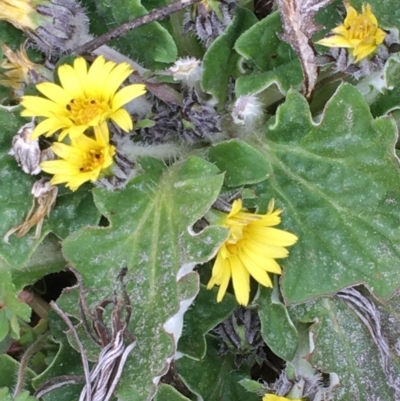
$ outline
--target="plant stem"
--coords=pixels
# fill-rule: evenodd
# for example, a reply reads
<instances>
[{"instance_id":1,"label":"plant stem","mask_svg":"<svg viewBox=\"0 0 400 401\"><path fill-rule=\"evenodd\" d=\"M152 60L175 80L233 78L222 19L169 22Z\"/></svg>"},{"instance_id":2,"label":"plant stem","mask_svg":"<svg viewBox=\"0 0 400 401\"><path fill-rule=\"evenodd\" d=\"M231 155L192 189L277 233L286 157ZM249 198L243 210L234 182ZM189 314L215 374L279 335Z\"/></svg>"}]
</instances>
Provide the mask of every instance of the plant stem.
<instances>
[{"instance_id":1,"label":"plant stem","mask_svg":"<svg viewBox=\"0 0 400 401\"><path fill-rule=\"evenodd\" d=\"M123 36L130 31L141 26L154 21L163 19L172 14L200 1L201 0L180 0L166 6L154 10L147 14L127 22L120 26L115 28L108 32L78 47L73 53L78 55L85 53L89 53L113 39Z\"/></svg>"}]
</instances>

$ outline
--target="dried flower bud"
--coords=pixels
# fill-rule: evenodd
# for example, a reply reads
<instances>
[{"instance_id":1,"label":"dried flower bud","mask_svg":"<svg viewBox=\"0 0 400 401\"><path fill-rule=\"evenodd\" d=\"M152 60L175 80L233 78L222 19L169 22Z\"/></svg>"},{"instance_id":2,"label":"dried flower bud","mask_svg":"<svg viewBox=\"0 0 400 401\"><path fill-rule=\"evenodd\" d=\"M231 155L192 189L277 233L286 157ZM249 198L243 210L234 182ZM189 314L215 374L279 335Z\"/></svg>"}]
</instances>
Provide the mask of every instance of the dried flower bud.
<instances>
[{"instance_id":1,"label":"dried flower bud","mask_svg":"<svg viewBox=\"0 0 400 401\"><path fill-rule=\"evenodd\" d=\"M31 135L35 126L33 122L23 125L14 137L12 143L12 148L9 154L14 156L18 164L26 174L36 175L40 173L41 169L39 165L41 154L38 139L31 140Z\"/></svg>"},{"instance_id":2,"label":"dried flower bud","mask_svg":"<svg viewBox=\"0 0 400 401\"><path fill-rule=\"evenodd\" d=\"M47 53L57 51L61 53L65 53L84 43L88 40L88 19L80 5L74 0L3 0L0 10L0 19L4 19L20 29L24 30L35 42L41 51Z\"/></svg>"},{"instance_id":3,"label":"dried flower bud","mask_svg":"<svg viewBox=\"0 0 400 401\"><path fill-rule=\"evenodd\" d=\"M0 73L0 85L13 88L16 97L21 97L24 93L26 85L38 83L44 79L51 80L51 72L43 66L33 63L28 57L25 50L24 45L22 45L19 51L14 52L5 44L1 42L1 49L5 57L0 61L0 70L5 70Z\"/></svg>"},{"instance_id":4,"label":"dried flower bud","mask_svg":"<svg viewBox=\"0 0 400 401\"><path fill-rule=\"evenodd\" d=\"M220 117L215 108L198 97L195 91L189 91L185 90L183 94L184 98L182 106L176 105L166 105L163 103L155 103L154 108L154 115L153 119L155 123L152 127L143 128L140 132L143 138L146 143L155 144L165 143L175 139L180 139L192 144L197 142L206 141L212 141L217 134L221 132L220 121Z\"/></svg>"},{"instance_id":5,"label":"dried flower bud","mask_svg":"<svg viewBox=\"0 0 400 401\"><path fill-rule=\"evenodd\" d=\"M238 98L235 103L231 114L235 124L244 125L248 127L254 127L254 125L262 119L263 113L263 106L261 102L253 95L246 95Z\"/></svg>"},{"instance_id":6,"label":"dried flower bud","mask_svg":"<svg viewBox=\"0 0 400 401\"><path fill-rule=\"evenodd\" d=\"M40 163L46 161L56 160L57 158L56 154L53 151L51 147L48 148L41 151L40 162Z\"/></svg>"},{"instance_id":7,"label":"dried flower bud","mask_svg":"<svg viewBox=\"0 0 400 401\"><path fill-rule=\"evenodd\" d=\"M178 59L175 63L169 70L170 70L175 81L179 81L185 84L191 88L201 80L202 69L200 61L193 57L187 57Z\"/></svg>"},{"instance_id":8,"label":"dried flower bud","mask_svg":"<svg viewBox=\"0 0 400 401\"><path fill-rule=\"evenodd\" d=\"M187 15L184 25L184 31L188 32L193 31L204 44L207 49L210 46L212 42L222 34L227 26L231 23L233 12L236 6L236 0L223 0L219 1L211 0L204 0L194 6L194 11L193 15Z\"/></svg>"},{"instance_id":9,"label":"dried flower bud","mask_svg":"<svg viewBox=\"0 0 400 401\"><path fill-rule=\"evenodd\" d=\"M45 217L48 217L55 205L58 192L58 187L51 185L47 178L42 178L34 183L31 192L33 194L32 205L23 223L12 228L7 232L3 238L4 242L9 243L8 240L13 233L17 233L17 237L23 237L32 227L36 226L35 234L33 238L36 239L40 237L43 224ZM36 203L37 201L37 208L35 211Z\"/></svg>"}]
</instances>

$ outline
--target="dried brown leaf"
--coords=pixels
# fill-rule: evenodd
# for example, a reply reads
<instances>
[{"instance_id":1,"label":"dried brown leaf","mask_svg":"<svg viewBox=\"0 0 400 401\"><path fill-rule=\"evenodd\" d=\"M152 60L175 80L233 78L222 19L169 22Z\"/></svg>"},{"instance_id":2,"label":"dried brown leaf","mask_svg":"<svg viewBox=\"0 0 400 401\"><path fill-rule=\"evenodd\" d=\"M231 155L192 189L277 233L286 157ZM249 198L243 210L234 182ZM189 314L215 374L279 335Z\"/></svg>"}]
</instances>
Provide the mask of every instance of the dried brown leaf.
<instances>
[{"instance_id":1,"label":"dried brown leaf","mask_svg":"<svg viewBox=\"0 0 400 401\"><path fill-rule=\"evenodd\" d=\"M284 32L282 36L283 40L290 44L297 54L300 60L302 66L304 77L304 92L306 97L310 97L316 84L318 75L318 68L316 64L315 51L311 39L313 34L321 28L315 22L314 18L316 13L321 9L333 2L333 0L276 0L280 11Z\"/></svg>"}]
</instances>

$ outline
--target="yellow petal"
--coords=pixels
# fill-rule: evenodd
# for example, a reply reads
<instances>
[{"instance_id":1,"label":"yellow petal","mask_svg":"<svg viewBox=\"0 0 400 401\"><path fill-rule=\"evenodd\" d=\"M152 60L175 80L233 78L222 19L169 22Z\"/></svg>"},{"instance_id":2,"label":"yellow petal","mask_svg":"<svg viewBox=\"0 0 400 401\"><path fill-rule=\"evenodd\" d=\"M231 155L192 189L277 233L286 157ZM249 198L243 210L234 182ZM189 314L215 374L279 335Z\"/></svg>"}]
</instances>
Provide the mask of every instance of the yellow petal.
<instances>
[{"instance_id":1,"label":"yellow petal","mask_svg":"<svg viewBox=\"0 0 400 401\"><path fill-rule=\"evenodd\" d=\"M64 64L58 68L58 75L62 86L68 93L73 99L79 99L84 97L84 91L80 81L80 79L77 73L73 67L69 65Z\"/></svg>"},{"instance_id":2,"label":"yellow petal","mask_svg":"<svg viewBox=\"0 0 400 401\"><path fill-rule=\"evenodd\" d=\"M266 271L258 266L258 264L253 263L253 261L249 258L245 252L241 251L238 255L243 264L254 279L266 287L271 287L273 286L270 278Z\"/></svg>"},{"instance_id":3,"label":"yellow petal","mask_svg":"<svg viewBox=\"0 0 400 401\"><path fill-rule=\"evenodd\" d=\"M21 116L32 117L38 116L49 117L53 117L54 115L58 115L67 116L67 110L61 106L55 103L50 100L35 96L23 96L21 101L21 105L26 109L21 112Z\"/></svg>"},{"instance_id":4,"label":"yellow petal","mask_svg":"<svg viewBox=\"0 0 400 401\"><path fill-rule=\"evenodd\" d=\"M99 83L101 84L104 80L104 75L102 78L102 71L105 64L105 60L103 56L98 56L90 67L88 72L86 85L85 88L85 92L88 97L97 96L97 92L99 87Z\"/></svg>"},{"instance_id":5,"label":"yellow petal","mask_svg":"<svg viewBox=\"0 0 400 401\"><path fill-rule=\"evenodd\" d=\"M327 38L322 39L316 42L316 44L317 44L330 47L335 47L352 48L353 46L349 41L341 36L337 35L334 35Z\"/></svg>"},{"instance_id":6,"label":"yellow petal","mask_svg":"<svg viewBox=\"0 0 400 401\"><path fill-rule=\"evenodd\" d=\"M71 95L58 85L55 84L50 82L45 82L37 85L36 88L49 99L56 103L62 107L63 105L64 107L72 100Z\"/></svg>"},{"instance_id":7,"label":"yellow petal","mask_svg":"<svg viewBox=\"0 0 400 401\"><path fill-rule=\"evenodd\" d=\"M66 124L70 125L71 123L69 120L52 117L44 120L36 126L32 134L31 139L35 139L39 137L41 135L47 133L47 137L51 135L58 130L63 128L67 125Z\"/></svg>"},{"instance_id":8,"label":"yellow petal","mask_svg":"<svg viewBox=\"0 0 400 401\"><path fill-rule=\"evenodd\" d=\"M231 268L232 280L235 296L237 300L240 305L247 306L249 301L250 289L250 276L248 271L238 257L238 256L233 254L229 259Z\"/></svg>"},{"instance_id":9,"label":"yellow petal","mask_svg":"<svg viewBox=\"0 0 400 401\"><path fill-rule=\"evenodd\" d=\"M108 75L107 79L104 84L104 93L105 99L111 100L120 86L125 80L134 70L126 63L121 63L116 66Z\"/></svg>"},{"instance_id":10,"label":"yellow petal","mask_svg":"<svg viewBox=\"0 0 400 401\"><path fill-rule=\"evenodd\" d=\"M123 88L115 95L112 101L112 109L115 110L119 109L127 103L136 98L146 93L145 86L146 85L142 85L137 84L133 85L130 85Z\"/></svg>"},{"instance_id":11,"label":"yellow petal","mask_svg":"<svg viewBox=\"0 0 400 401\"><path fill-rule=\"evenodd\" d=\"M127 111L124 109L119 109L112 114L110 115L110 119L114 121L116 125L118 125L123 131L128 132L132 130L133 128L133 123L131 118Z\"/></svg>"}]
</instances>

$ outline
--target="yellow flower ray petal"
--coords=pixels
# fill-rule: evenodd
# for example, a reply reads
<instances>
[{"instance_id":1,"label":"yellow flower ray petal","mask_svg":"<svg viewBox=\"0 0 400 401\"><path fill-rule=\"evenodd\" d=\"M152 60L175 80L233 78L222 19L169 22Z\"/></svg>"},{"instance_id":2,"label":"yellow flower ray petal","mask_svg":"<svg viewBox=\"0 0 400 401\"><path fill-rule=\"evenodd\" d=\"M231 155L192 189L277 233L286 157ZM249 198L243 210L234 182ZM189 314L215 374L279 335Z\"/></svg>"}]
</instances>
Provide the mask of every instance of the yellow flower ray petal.
<instances>
[{"instance_id":1,"label":"yellow flower ray petal","mask_svg":"<svg viewBox=\"0 0 400 401\"><path fill-rule=\"evenodd\" d=\"M45 96L56 104L65 103L65 107L71 100L72 99L70 94L61 87L53 83L48 82L44 82L37 85L36 88Z\"/></svg>"},{"instance_id":2,"label":"yellow flower ray petal","mask_svg":"<svg viewBox=\"0 0 400 401\"><path fill-rule=\"evenodd\" d=\"M261 284L265 286L266 287L273 287L272 282L268 274L265 269L263 269L259 266L260 265L255 263L248 257L246 253L242 251L238 255L243 264L249 272L252 277Z\"/></svg>"},{"instance_id":3,"label":"yellow flower ray petal","mask_svg":"<svg viewBox=\"0 0 400 401\"><path fill-rule=\"evenodd\" d=\"M61 115L65 117L67 116L66 110L65 110L59 105L55 103L50 100L44 98L32 96L23 96L22 99L21 104L26 110L21 111L21 116L31 117L38 116L48 117L52 117L56 115Z\"/></svg>"},{"instance_id":4,"label":"yellow flower ray petal","mask_svg":"<svg viewBox=\"0 0 400 401\"><path fill-rule=\"evenodd\" d=\"M245 306L249 303L250 287L250 276L248 271L243 265L237 255L233 254L229 259L230 264L231 268L233 288L234 288L235 296L239 304Z\"/></svg>"},{"instance_id":5,"label":"yellow flower ray petal","mask_svg":"<svg viewBox=\"0 0 400 401\"><path fill-rule=\"evenodd\" d=\"M109 74L106 81L104 87L105 88L104 93L107 100L111 98L116 92L118 88L128 77L134 70L126 63L121 63L114 68Z\"/></svg>"},{"instance_id":6,"label":"yellow flower ray petal","mask_svg":"<svg viewBox=\"0 0 400 401\"><path fill-rule=\"evenodd\" d=\"M114 121L116 125L118 125L123 131L128 132L132 130L133 128L133 123L131 118L128 112L124 109L120 109L110 115L110 119Z\"/></svg>"},{"instance_id":7,"label":"yellow flower ray petal","mask_svg":"<svg viewBox=\"0 0 400 401\"><path fill-rule=\"evenodd\" d=\"M132 100L144 94L145 94L145 85L137 84L133 84L135 85L130 85L123 88L114 96L112 103L112 109L115 110L120 108Z\"/></svg>"},{"instance_id":8,"label":"yellow flower ray petal","mask_svg":"<svg viewBox=\"0 0 400 401\"><path fill-rule=\"evenodd\" d=\"M41 122L37 125L32 133L31 138L32 140L37 138L41 135L47 132L49 132L53 133L57 131L65 126L65 122L63 119L61 120L58 118L53 117L46 119Z\"/></svg>"},{"instance_id":9,"label":"yellow flower ray petal","mask_svg":"<svg viewBox=\"0 0 400 401\"><path fill-rule=\"evenodd\" d=\"M76 99L82 98L84 94L83 88L80 81L78 75L72 66L64 64L65 65L60 66L58 70L58 74L62 87L70 94L71 98Z\"/></svg>"}]
</instances>

